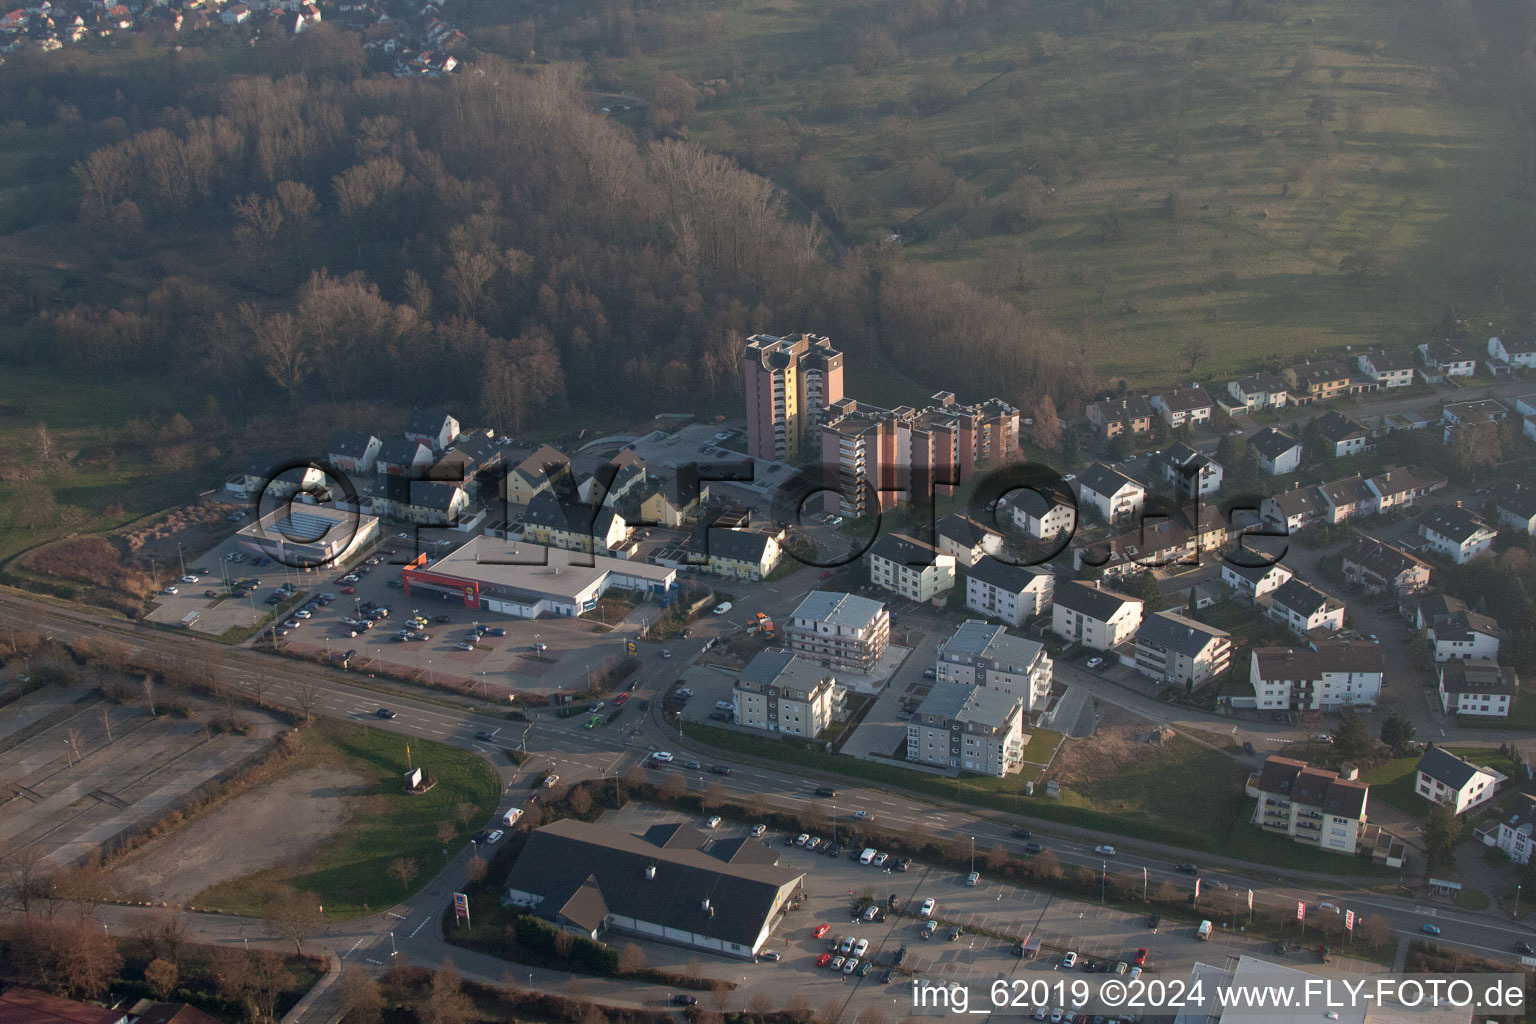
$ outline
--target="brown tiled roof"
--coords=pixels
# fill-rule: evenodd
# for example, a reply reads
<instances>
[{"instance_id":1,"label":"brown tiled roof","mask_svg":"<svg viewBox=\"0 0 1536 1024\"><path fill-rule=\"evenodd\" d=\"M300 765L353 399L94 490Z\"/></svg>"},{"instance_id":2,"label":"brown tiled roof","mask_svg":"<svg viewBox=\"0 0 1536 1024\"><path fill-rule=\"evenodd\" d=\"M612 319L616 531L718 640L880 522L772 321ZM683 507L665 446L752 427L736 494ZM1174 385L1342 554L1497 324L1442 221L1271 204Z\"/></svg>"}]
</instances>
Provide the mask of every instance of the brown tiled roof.
<instances>
[{"instance_id":1,"label":"brown tiled roof","mask_svg":"<svg viewBox=\"0 0 1536 1024\"><path fill-rule=\"evenodd\" d=\"M1252 656L1258 662L1260 679L1321 680L1324 673L1337 672L1365 673L1384 672L1384 658L1379 644L1364 640L1316 641L1312 646L1300 645L1288 647L1261 647L1252 649Z\"/></svg>"},{"instance_id":2,"label":"brown tiled roof","mask_svg":"<svg viewBox=\"0 0 1536 1024\"><path fill-rule=\"evenodd\" d=\"M1360 819L1364 810L1369 787L1364 783L1341 779L1336 772L1310 767L1307 762L1279 757L1270 757L1266 762L1260 776L1259 787L1261 791L1285 795L1294 802L1322 809L1325 813L1347 818Z\"/></svg>"}]
</instances>

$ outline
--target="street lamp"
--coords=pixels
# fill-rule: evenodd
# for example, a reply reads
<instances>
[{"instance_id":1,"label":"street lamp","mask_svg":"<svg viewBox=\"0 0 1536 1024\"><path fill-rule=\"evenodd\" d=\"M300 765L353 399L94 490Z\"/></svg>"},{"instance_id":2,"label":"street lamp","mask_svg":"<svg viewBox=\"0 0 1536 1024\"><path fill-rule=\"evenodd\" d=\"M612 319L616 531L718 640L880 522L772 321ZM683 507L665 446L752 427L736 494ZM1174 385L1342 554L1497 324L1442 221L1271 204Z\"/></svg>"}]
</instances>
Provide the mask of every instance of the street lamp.
<instances>
[{"instance_id":1,"label":"street lamp","mask_svg":"<svg viewBox=\"0 0 1536 1024\"><path fill-rule=\"evenodd\" d=\"M1518 912L1522 886L1517 884L1513 918L1518 921Z\"/></svg>"},{"instance_id":2,"label":"street lamp","mask_svg":"<svg viewBox=\"0 0 1536 1024\"><path fill-rule=\"evenodd\" d=\"M1101 861L1101 904L1105 902L1107 875L1107 861Z\"/></svg>"},{"instance_id":3,"label":"street lamp","mask_svg":"<svg viewBox=\"0 0 1536 1024\"><path fill-rule=\"evenodd\" d=\"M975 871L975 837L970 835L971 851L971 855L970 859L971 865L970 869L973 874Z\"/></svg>"}]
</instances>

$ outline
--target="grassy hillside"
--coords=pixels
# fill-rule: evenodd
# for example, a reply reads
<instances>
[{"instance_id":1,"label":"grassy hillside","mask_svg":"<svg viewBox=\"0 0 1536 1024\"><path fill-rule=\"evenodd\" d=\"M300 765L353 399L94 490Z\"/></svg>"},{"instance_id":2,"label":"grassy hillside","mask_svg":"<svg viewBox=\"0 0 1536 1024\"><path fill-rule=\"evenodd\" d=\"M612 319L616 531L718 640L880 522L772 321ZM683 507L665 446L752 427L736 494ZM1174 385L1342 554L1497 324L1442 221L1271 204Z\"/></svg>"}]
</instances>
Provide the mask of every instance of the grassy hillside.
<instances>
[{"instance_id":1,"label":"grassy hillside","mask_svg":"<svg viewBox=\"0 0 1536 1024\"><path fill-rule=\"evenodd\" d=\"M918 3L826 3L807 0L684 5L701 27L685 32L638 14L627 31L594 18L573 22L539 2L541 54L572 58L604 53L593 64L598 86L656 98L682 115L689 136L739 156L822 210L849 243L900 233L904 259L932 263L1051 321L1080 342L1106 379L1153 380L1188 371L1191 340L1210 353L1196 362L1201 375L1331 345L1415 342L1450 309L1501 318L1531 280L1531 261L1520 242L1534 226L1530 204L1510 198L1520 158L1515 116L1505 99L1497 12L1434 0L1268 3L994 2L982 8ZM679 99L666 71L692 83L695 94Z\"/></svg>"}]
</instances>

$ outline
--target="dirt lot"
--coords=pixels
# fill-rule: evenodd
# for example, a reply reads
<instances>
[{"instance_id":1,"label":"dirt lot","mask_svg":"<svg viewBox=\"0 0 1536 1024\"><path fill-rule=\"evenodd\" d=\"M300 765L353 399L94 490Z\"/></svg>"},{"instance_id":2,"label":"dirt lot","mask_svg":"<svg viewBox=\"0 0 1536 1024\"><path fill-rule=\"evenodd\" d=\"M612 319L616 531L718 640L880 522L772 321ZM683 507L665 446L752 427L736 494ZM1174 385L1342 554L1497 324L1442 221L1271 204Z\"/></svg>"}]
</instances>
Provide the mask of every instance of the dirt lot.
<instances>
[{"instance_id":1,"label":"dirt lot","mask_svg":"<svg viewBox=\"0 0 1536 1024\"><path fill-rule=\"evenodd\" d=\"M344 825L355 798L370 791L365 779L328 768L314 768L283 776L276 782L248 791L197 822L195 827L185 828L136 852L111 873L115 890L130 899L182 904L210 886L264 869L302 861Z\"/></svg>"},{"instance_id":2,"label":"dirt lot","mask_svg":"<svg viewBox=\"0 0 1536 1024\"><path fill-rule=\"evenodd\" d=\"M1083 787L1116 774L1126 767L1156 755L1161 745L1157 742L1149 742L1149 738L1158 735L1156 725L1114 705L1101 706L1097 729L1092 739L1072 741L1064 747L1049 776L1069 787ZM1161 735L1165 740L1173 734L1165 728Z\"/></svg>"},{"instance_id":3,"label":"dirt lot","mask_svg":"<svg viewBox=\"0 0 1536 1024\"><path fill-rule=\"evenodd\" d=\"M157 693L155 715L141 694L123 703L107 703L95 688L49 686L0 707L0 848L31 844L45 851L50 867L62 867L91 856L131 829L160 820L196 789L260 753L281 730L276 719L252 712L240 712L241 719L253 727L247 736L210 729L222 706L179 693Z\"/></svg>"}]
</instances>

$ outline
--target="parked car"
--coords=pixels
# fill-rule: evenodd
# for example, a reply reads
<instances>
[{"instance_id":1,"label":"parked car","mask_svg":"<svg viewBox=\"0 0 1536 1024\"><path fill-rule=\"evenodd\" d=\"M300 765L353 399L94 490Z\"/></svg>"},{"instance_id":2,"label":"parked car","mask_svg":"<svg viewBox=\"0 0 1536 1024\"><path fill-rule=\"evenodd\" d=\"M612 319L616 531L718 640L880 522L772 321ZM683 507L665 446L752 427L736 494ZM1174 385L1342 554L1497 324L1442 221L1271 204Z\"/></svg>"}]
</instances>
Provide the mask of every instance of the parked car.
<instances>
[{"instance_id":1,"label":"parked car","mask_svg":"<svg viewBox=\"0 0 1536 1024\"><path fill-rule=\"evenodd\" d=\"M1078 962L1078 954L1074 951L1069 951L1064 956L1062 962L1062 967L1067 968L1071 968L1076 966Z\"/></svg>"},{"instance_id":2,"label":"parked car","mask_svg":"<svg viewBox=\"0 0 1536 1024\"><path fill-rule=\"evenodd\" d=\"M1148 950L1144 947L1137 950L1133 958L1132 964L1137 967L1144 967L1148 958Z\"/></svg>"},{"instance_id":3,"label":"parked car","mask_svg":"<svg viewBox=\"0 0 1536 1024\"><path fill-rule=\"evenodd\" d=\"M722 820L720 816L711 816L705 823L705 827L709 829L715 829L720 825Z\"/></svg>"},{"instance_id":4,"label":"parked car","mask_svg":"<svg viewBox=\"0 0 1536 1024\"><path fill-rule=\"evenodd\" d=\"M815 963L818 968L824 968L828 966L832 958L831 953L821 953L816 959Z\"/></svg>"},{"instance_id":5,"label":"parked car","mask_svg":"<svg viewBox=\"0 0 1536 1024\"><path fill-rule=\"evenodd\" d=\"M929 919L922 927L920 934L921 938L926 940L931 938L938 928L938 923Z\"/></svg>"},{"instance_id":6,"label":"parked car","mask_svg":"<svg viewBox=\"0 0 1536 1024\"><path fill-rule=\"evenodd\" d=\"M755 838L760 838L765 834L767 829L765 824L758 824L753 826L750 831L750 835Z\"/></svg>"},{"instance_id":7,"label":"parked car","mask_svg":"<svg viewBox=\"0 0 1536 1024\"><path fill-rule=\"evenodd\" d=\"M815 928L813 932L813 937L819 939L824 937L830 930L830 924L823 923Z\"/></svg>"},{"instance_id":8,"label":"parked car","mask_svg":"<svg viewBox=\"0 0 1536 1024\"><path fill-rule=\"evenodd\" d=\"M776 950L768 950L759 955L759 959L777 963L781 958L781 953Z\"/></svg>"},{"instance_id":9,"label":"parked car","mask_svg":"<svg viewBox=\"0 0 1536 1024\"><path fill-rule=\"evenodd\" d=\"M1175 870L1183 874L1192 875L1198 874L1198 867L1192 863L1185 862L1175 865Z\"/></svg>"},{"instance_id":10,"label":"parked car","mask_svg":"<svg viewBox=\"0 0 1536 1024\"><path fill-rule=\"evenodd\" d=\"M933 915L936 905L936 900L930 896L924 900L919 909L919 916L927 918Z\"/></svg>"},{"instance_id":11,"label":"parked car","mask_svg":"<svg viewBox=\"0 0 1536 1024\"><path fill-rule=\"evenodd\" d=\"M1085 667L1091 670L1100 668L1105 663L1102 657L1095 656L1091 658L1085 663Z\"/></svg>"},{"instance_id":12,"label":"parked car","mask_svg":"<svg viewBox=\"0 0 1536 1024\"><path fill-rule=\"evenodd\" d=\"M492 845L499 841L504 836L504 832L501 830L494 830L488 834L485 841L487 845Z\"/></svg>"}]
</instances>

